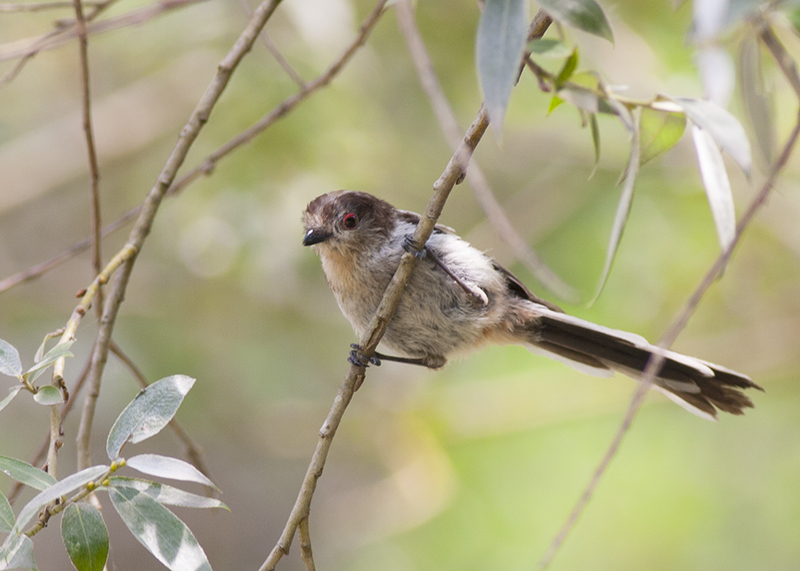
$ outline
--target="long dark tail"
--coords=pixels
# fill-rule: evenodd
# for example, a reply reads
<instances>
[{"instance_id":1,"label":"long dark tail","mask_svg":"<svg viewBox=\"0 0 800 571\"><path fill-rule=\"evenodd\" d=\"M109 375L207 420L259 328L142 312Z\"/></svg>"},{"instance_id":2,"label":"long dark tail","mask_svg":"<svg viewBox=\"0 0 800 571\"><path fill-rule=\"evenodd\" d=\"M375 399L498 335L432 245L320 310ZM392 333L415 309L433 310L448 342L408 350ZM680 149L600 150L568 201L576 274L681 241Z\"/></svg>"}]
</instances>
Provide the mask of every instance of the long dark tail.
<instances>
[{"instance_id":1,"label":"long dark tail","mask_svg":"<svg viewBox=\"0 0 800 571\"><path fill-rule=\"evenodd\" d=\"M639 380L651 356L658 351L666 357L653 386L686 409L704 418L717 419L717 409L736 415L744 414L744 409L754 407L753 402L740 390L750 388L764 390L745 375L705 361L670 351L663 351L647 342L643 337L633 334L600 326L584 320L544 308L537 308L538 319L536 324L530 328L532 350L545 353L579 370L599 376L609 376L617 371Z\"/></svg>"}]
</instances>

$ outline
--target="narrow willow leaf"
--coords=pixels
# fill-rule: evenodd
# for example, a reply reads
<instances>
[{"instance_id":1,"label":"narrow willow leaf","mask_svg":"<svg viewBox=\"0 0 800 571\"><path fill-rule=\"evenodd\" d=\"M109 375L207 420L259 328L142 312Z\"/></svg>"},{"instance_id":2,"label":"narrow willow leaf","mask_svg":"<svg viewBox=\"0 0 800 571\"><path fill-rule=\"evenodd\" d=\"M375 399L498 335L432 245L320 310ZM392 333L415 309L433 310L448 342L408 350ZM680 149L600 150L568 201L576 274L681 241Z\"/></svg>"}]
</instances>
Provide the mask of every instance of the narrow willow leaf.
<instances>
[{"instance_id":1,"label":"narrow willow leaf","mask_svg":"<svg viewBox=\"0 0 800 571\"><path fill-rule=\"evenodd\" d=\"M600 98L595 92L585 89L577 87L568 86L558 90L558 95L561 99L570 103L575 106L588 112L594 114L600 111Z\"/></svg>"},{"instance_id":2,"label":"narrow willow leaf","mask_svg":"<svg viewBox=\"0 0 800 571\"><path fill-rule=\"evenodd\" d=\"M759 45L755 39L747 38L741 42L740 63L740 84L743 100L760 153L767 164L772 164L775 155L776 141L775 126L773 120L773 105L765 84Z\"/></svg>"},{"instance_id":3,"label":"narrow willow leaf","mask_svg":"<svg viewBox=\"0 0 800 571\"><path fill-rule=\"evenodd\" d=\"M576 68L579 60L577 46L567 59L555 80L556 88L559 89L570 79Z\"/></svg>"},{"instance_id":4,"label":"narrow willow leaf","mask_svg":"<svg viewBox=\"0 0 800 571\"><path fill-rule=\"evenodd\" d=\"M56 479L46 472L23 461L5 456L0 456L0 471L19 482L42 491L57 483Z\"/></svg>"},{"instance_id":5,"label":"narrow willow leaf","mask_svg":"<svg viewBox=\"0 0 800 571\"><path fill-rule=\"evenodd\" d=\"M588 179L591 180L596 172L598 167L601 154L601 147L600 134L596 114L592 113L590 116L589 123L591 132L594 151L594 155L595 155L593 167Z\"/></svg>"},{"instance_id":6,"label":"narrow willow leaf","mask_svg":"<svg viewBox=\"0 0 800 571\"><path fill-rule=\"evenodd\" d=\"M517 80L522 53L525 46L527 33L527 20L526 16L527 2L523 0L486 0L479 24L476 45L476 57L478 74L491 124L497 134L501 131L504 118L512 90Z\"/></svg>"},{"instance_id":7,"label":"narrow willow leaf","mask_svg":"<svg viewBox=\"0 0 800 571\"><path fill-rule=\"evenodd\" d=\"M729 103L735 84L736 76L735 67L729 54L723 48L716 46L706 46L698 49L695 55L695 63L702 81L704 94L706 98L725 108Z\"/></svg>"},{"instance_id":8,"label":"narrow willow leaf","mask_svg":"<svg viewBox=\"0 0 800 571\"><path fill-rule=\"evenodd\" d=\"M139 479L115 476L109 479L109 487L125 487L135 489L148 495L160 503L166 505L172 505L190 508L221 508L230 511L224 503L216 499L195 494L165 484Z\"/></svg>"},{"instance_id":9,"label":"narrow willow leaf","mask_svg":"<svg viewBox=\"0 0 800 571\"><path fill-rule=\"evenodd\" d=\"M537 0L541 7L553 18L571 27L576 28L608 40L613 43L614 39L612 30L601 7L593 0Z\"/></svg>"},{"instance_id":10,"label":"narrow willow leaf","mask_svg":"<svg viewBox=\"0 0 800 571\"><path fill-rule=\"evenodd\" d=\"M25 536L9 535L0 550L0 570L13 569L37 569L33 556L33 544L29 537Z\"/></svg>"},{"instance_id":11,"label":"narrow willow leaf","mask_svg":"<svg viewBox=\"0 0 800 571\"><path fill-rule=\"evenodd\" d=\"M0 403L0 410L4 409L16 396L23 387L23 385L17 385L10 388L9 391L9 395L3 399Z\"/></svg>"},{"instance_id":12,"label":"narrow willow leaf","mask_svg":"<svg viewBox=\"0 0 800 571\"><path fill-rule=\"evenodd\" d=\"M62 357L74 357L74 355L68 351L74 342L73 340L58 344L45 354L40 361L39 361L25 373L26 377L38 371L45 369L51 365L57 360Z\"/></svg>"},{"instance_id":13,"label":"narrow willow leaf","mask_svg":"<svg viewBox=\"0 0 800 571\"><path fill-rule=\"evenodd\" d=\"M109 548L109 538L107 528L99 511L93 506L84 502L79 502L68 506L64 511L61 521L61 529L62 539L71 561L78 571L103 571L107 559Z\"/></svg>"},{"instance_id":14,"label":"narrow willow leaf","mask_svg":"<svg viewBox=\"0 0 800 571\"><path fill-rule=\"evenodd\" d=\"M100 465L88 468L64 478L38 494L27 504L23 507L18 517L12 533L20 533L23 526L47 504L95 480L108 471L109 467Z\"/></svg>"},{"instance_id":15,"label":"narrow willow leaf","mask_svg":"<svg viewBox=\"0 0 800 571\"><path fill-rule=\"evenodd\" d=\"M184 481L196 482L211 487L216 488L212 481L203 474L194 466L186 462L175 458L153 454L143 454L127 459L126 465L148 475Z\"/></svg>"},{"instance_id":16,"label":"narrow willow leaf","mask_svg":"<svg viewBox=\"0 0 800 571\"><path fill-rule=\"evenodd\" d=\"M572 54L573 50L562 42L556 39L550 38L541 38L532 40L528 42L527 49L532 53L544 58L555 59L560 59L568 57Z\"/></svg>"},{"instance_id":17,"label":"narrow willow leaf","mask_svg":"<svg viewBox=\"0 0 800 571\"><path fill-rule=\"evenodd\" d=\"M149 495L133 488L119 487L109 487L109 496L114 507L130 531L160 562L173 571L211 571L211 567L203 550L190 530L183 522Z\"/></svg>"},{"instance_id":18,"label":"narrow willow leaf","mask_svg":"<svg viewBox=\"0 0 800 571\"><path fill-rule=\"evenodd\" d=\"M8 500L5 495L0 492L0 532L8 532L12 529L15 522L13 511Z\"/></svg>"},{"instance_id":19,"label":"narrow willow leaf","mask_svg":"<svg viewBox=\"0 0 800 571\"><path fill-rule=\"evenodd\" d=\"M553 95L550 101L550 104L548 108L547 114L549 115L565 101L556 95Z\"/></svg>"},{"instance_id":20,"label":"narrow willow leaf","mask_svg":"<svg viewBox=\"0 0 800 571\"><path fill-rule=\"evenodd\" d=\"M713 102L699 99L680 97L670 97L671 100L681 106L692 122L705 130L717 143L737 164L748 176L751 169L751 152L749 142L742 126L738 120L726 110Z\"/></svg>"},{"instance_id":21,"label":"narrow willow leaf","mask_svg":"<svg viewBox=\"0 0 800 571\"><path fill-rule=\"evenodd\" d=\"M721 247L723 251L727 251L735 237L735 224L736 226L734 203L730 184L721 153L717 144L710 134L697 125L692 125L692 133L697 153L699 167Z\"/></svg>"},{"instance_id":22,"label":"narrow willow leaf","mask_svg":"<svg viewBox=\"0 0 800 571\"><path fill-rule=\"evenodd\" d=\"M10 376L15 377L21 376L22 368L20 357L16 348L4 340L0 339L0 373Z\"/></svg>"},{"instance_id":23,"label":"narrow willow leaf","mask_svg":"<svg viewBox=\"0 0 800 571\"><path fill-rule=\"evenodd\" d=\"M39 388L33 398L38 403L44 405L54 405L64 403L62 392L57 388L51 385L44 385Z\"/></svg>"},{"instance_id":24,"label":"narrow willow leaf","mask_svg":"<svg viewBox=\"0 0 800 571\"><path fill-rule=\"evenodd\" d=\"M146 439L156 434L165 427L177 411L185 396L194 384L195 379L182 375L174 375L155 382L139 393L129 405L121 413L110 430L107 441L107 452L109 459L113 460L117 458L123 445L128 441L135 443Z\"/></svg>"},{"instance_id":25,"label":"narrow willow leaf","mask_svg":"<svg viewBox=\"0 0 800 571\"><path fill-rule=\"evenodd\" d=\"M632 204L634 187L640 164L640 146L638 120L626 107L615 100L609 98L609 103L615 107L624 125L629 128L631 139L631 149L627 164L624 171L623 187L617 207L609 239L603 271L595 293L588 305L593 304L599 297L608 279L622 236Z\"/></svg>"},{"instance_id":26,"label":"narrow willow leaf","mask_svg":"<svg viewBox=\"0 0 800 571\"><path fill-rule=\"evenodd\" d=\"M686 116L681 113L670 113L642 107L640 117L641 164L644 164L674 147L682 137L686 127Z\"/></svg>"}]
</instances>

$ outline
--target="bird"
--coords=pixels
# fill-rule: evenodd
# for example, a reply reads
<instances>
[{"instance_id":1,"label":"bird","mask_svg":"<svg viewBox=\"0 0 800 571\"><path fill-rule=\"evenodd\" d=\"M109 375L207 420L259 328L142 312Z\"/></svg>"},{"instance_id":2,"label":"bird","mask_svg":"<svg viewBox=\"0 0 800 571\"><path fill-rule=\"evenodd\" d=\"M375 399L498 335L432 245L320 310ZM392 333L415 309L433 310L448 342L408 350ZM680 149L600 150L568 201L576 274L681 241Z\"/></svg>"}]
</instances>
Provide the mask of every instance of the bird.
<instances>
[{"instance_id":1,"label":"bird","mask_svg":"<svg viewBox=\"0 0 800 571\"><path fill-rule=\"evenodd\" d=\"M421 217L416 213L400 209L366 192L339 190L320 195L308 204L302 216L305 231L302 242L319 255L325 277L341 311L360 338L364 336L403 255L412 250L419 258L381 343L400 356L377 353L367 360L354 343L348 359L357 365L380 364L382 360L403 362L440 370L449 360L490 344L521 344L535 354L542 354L592 376L611 377L616 371L640 381L653 354L665 356L651 386L687 410L708 420L716 420L718 410L737 415L754 406L742 389L764 389L745 375L707 361L656 347L639 335L602 326L565 313L560 307L533 294L517 277L499 263L458 236L453 229L437 224L422 250L415 250L411 237Z\"/></svg>"}]
</instances>

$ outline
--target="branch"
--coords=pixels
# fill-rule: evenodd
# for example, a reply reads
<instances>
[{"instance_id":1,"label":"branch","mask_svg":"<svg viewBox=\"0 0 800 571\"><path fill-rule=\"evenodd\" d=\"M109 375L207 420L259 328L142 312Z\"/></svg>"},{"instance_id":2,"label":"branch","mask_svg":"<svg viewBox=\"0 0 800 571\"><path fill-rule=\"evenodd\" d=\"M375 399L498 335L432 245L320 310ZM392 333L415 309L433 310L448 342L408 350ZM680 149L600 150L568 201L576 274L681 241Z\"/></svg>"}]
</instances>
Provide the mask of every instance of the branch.
<instances>
[{"instance_id":1,"label":"branch","mask_svg":"<svg viewBox=\"0 0 800 571\"><path fill-rule=\"evenodd\" d=\"M296 500L280 538L262 565L260 571L273 571L279 560L288 553L295 534L301 522L308 517L310 506L317 483L322 474L332 440L355 390L364 380L365 368L350 364L350 368L336 395L331 409L320 431L319 439ZM488 115L483 105L442 174L433 185L434 192L414 232L412 240L417 249L424 245L432 232L447 199L455 184L463 179L473 152L489 125ZM410 278L417 259L413 253L405 252L365 335L361 338L359 344L366 360L372 356L398 306L400 298ZM379 7L386 1L380 0Z\"/></svg>"},{"instance_id":2,"label":"branch","mask_svg":"<svg viewBox=\"0 0 800 571\"><path fill-rule=\"evenodd\" d=\"M568 301L576 302L579 296L575 290L558 277L535 252L519 234L499 203L482 171L474 162L470 167L467 180L475 197L498 236L510 246L516 258L523 262L544 287ZM448 144L453 151L458 146L461 130L454 112L436 76L432 61L414 19L413 8L409 0L396 3L398 24L404 37L421 85L429 99L435 115ZM532 23L529 33L530 39L541 37L552 22L541 9Z\"/></svg>"},{"instance_id":3,"label":"branch","mask_svg":"<svg viewBox=\"0 0 800 571\"><path fill-rule=\"evenodd\" d=\"M172 152L143 204L141 212L122 251L130 251L116 276L103 312L93 352L89 376L89 389L87 393L77 439L78 445L79 469L90 465L91 432L101 379L107 359L111 337L120 306L124 298L136 258L150 230L159 207L194 141L207 121L213 108L227 85L235 69L252 46L257 36L282 0L264 0L255 11L249 23L218 67L215 75L183 129Z\"/></svg>"},{"instance_id":4,"label":"branch","mask_svg":"<svg viewBox=\"0 0 800 571\"><path fill-rule=\"evenodd\" d=\"M729 248L721 253L659 341L657 346L667 350L683 330L707 291L720 276L742 236L756 214L765 203L780 173L786 165L800 135L800 112L797 121L779 157L773 166L767 179L737 225L734 238ZM539 562L539 569L546 569L551 563L587 505L631 425L636 414L643 403L646 395L665 359L665 353L658 353L651 357L628 407L622 422L609 447L572 511L553 540L548 550Z\"/></svg>"},{"instance_id":5,"label":"branch","mask_svg":"<svg viewBox=\"0 0 800 571\"><path fill-rule=\"evenodd\" d=\"M52 9L59 9L74 8L74 2L66 1L55 1L53 2L23 3L6 3L0 4L0 12L34 12ZM100 3L96 2L87 1L82 3L85 6L96 6Z\"/></svg>"}]
</instances>

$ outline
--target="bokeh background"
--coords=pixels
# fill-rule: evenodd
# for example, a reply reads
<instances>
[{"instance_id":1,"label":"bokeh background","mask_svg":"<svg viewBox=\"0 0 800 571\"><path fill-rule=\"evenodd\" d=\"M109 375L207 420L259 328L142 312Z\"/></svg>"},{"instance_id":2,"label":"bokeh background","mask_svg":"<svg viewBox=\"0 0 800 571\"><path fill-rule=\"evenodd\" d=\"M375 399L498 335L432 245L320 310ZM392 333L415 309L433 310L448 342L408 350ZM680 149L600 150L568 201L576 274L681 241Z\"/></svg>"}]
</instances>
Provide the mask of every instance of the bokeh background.
<instances>
[{"instance_id":1,"label":"bokeh background","mask_svg":"<svg viewBox=\"0 0 800 571\"><path fill-rule=\"evenodd\" d=\"M348 344L356 340L325 284L317 257L302 245L301 211L311 198L338 187L370 191L408 210L422 210L450 154L418 83L391 9L341 77L179 196L164 203L137 263L114 337L152 381L179 372L199 379L176 417L197 442L231 512L176 510L197 535L215 569L257 569L277 539L294 500L325 416L347 367ZM565 519L616 431L635 385L628 378L590 378L516 347L494 347L435 372L388 363L372 369L346 414L312 505L311 528L318 568L334 570L532 569ZM599 489L551 569L797 570L800 566L800 224L800 156L794 158L727 268L674 347L747 373L766 388L745 417L706 422L651 393ZM246 2L211 0L140 25L89 38L104 222L113 220L142 201L215 68L248 20ZM601 117L602 159L593 179L591 135L567 104L547 115L549 99L526 73L513 95L501 143L489 132L475 155L516 227L552 268L588 298L600 275L619 190L615 183L628 155L625 132L613 118ZM53 256L90 233L89 197L81 120L78 51L74 42L35 57L12 83L0 88L0 280ZM607 288L592 308L561 304L581 317L658 339L720 251L688 135L675 149L641 169L631 215ZM600 70L613 85L628 85L631 96L648 98L656 93L702 96L688 34L692 7L665 2L603 1L616 36L616 45L571 30L565 34L580 47L580 68ZM320 73L349 41L373 4L366 0L286 0L266 29L271 39L306 81ZM44 334L63 326L92 274L88 253L0 296L0 337L16 345L28 365ZM473 47L479 10L474 2L442 0L417 4L417 19L446 92L465 127L480 104ZM261 43L236 73L187 160L187 168L250 125L297 88ZM441 220L515 271L538 293L556 302L514 258L463 185L454 191ZM48 411L22 395L0 414L0 454L29 459L47 433ZM93 448L100 462L109 425L139 388L124 367L111 356L100 396ZM111 535L111 569L162 569L128 532L111 508L103 510ZM45 33L59 13L1 14L0 39L4 44ZM35 538L40 569L69 568L56 523ZM782 80L767 64L767 83L775 93L776 130L785 137L797 107ZM78 374L96 330L88 317L81 326L66 373L69 385ZM730 168L739 213L764 179L763 160L750 181ZM180 455L181 444L167 431L129 451ZM73 469L78 413L72 412L66 424L61 473ZM125 229L103 241L106 261L124 242ZM800 56L800 44L787 27L778 30L791 53ZM297 546L278 568L302 570ZM123 0L108 11L116 16L145 3ZM744 117L738 92L730 109Z\"/></svg>"}]
</instances>

